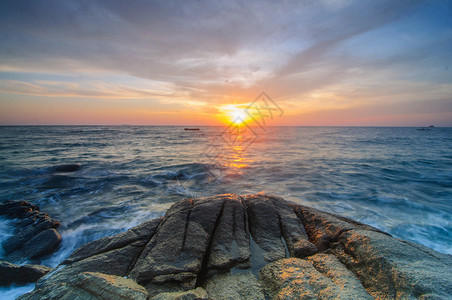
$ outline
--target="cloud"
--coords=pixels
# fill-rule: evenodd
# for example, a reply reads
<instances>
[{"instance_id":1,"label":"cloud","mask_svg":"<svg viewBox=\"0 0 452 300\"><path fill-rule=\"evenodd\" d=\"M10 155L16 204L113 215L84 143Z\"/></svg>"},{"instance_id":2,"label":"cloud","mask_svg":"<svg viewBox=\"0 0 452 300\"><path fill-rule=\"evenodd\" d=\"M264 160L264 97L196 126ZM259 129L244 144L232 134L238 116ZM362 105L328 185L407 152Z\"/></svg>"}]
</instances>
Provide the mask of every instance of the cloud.
<instances>
[{"instance_id":1,"label":"cloud","mask_svg":"<svg viewBox=\"0 0 452 300\"><path fill-rule=\"evenodd\" d=\"M132 5L117 1L36 1L32 2L16 1L7 1L0 17L3 43L1 54L3 60L25 65L30 61L41 62L43 69L51 62L62 67L98 68L127 73L135 76L157 80L179 78L202 79L208 76L215 78L231 71L226 69L251 71L259 63L259 67L273 69L279 65L284 64L279 73L285 73L291 69L303 70L302 61L315 62L315 57L343 40L376 27L396 18L407 6L388 1L371 2L357 1L333 13L320 4L316 5L309 1L286 1L281 4L265 1L236 2L232 1L210 2L202 1L137 1ZM274 52L273 48L290 41L308 44L308 49L290 49L296 53L294 57ZM246 50L259 59L243 60Z\"/></svg>"},{"instance_id":2,"label":"cloud","mask_svg":"<svg viewBox=\"0 0 452 300\"><path fill-rule=\"evenodd\" d=\"M117 0L103 1L31 1L13 0L0 3L0 73L0 90L5 93L59 97L135 98L188 103L225 103L232 99L245 102L264 89L288 105L309 103L310 94L331 95L327 90L335 89L335 94L344 100L350 87L361 88L365 78L380 89L375 94L386 93L395 103L401 100L384 84L390 80L398 82L433 82L432 86L445 82L451 71L438 65L451 65L450 51L452 43L452 34L446 23L431 22L432 16L423 12L428 10L437 12L436 19L447 19L447 1L337 0L307 1L173 1L140 1L126 2ZM70 75L68 80L43 80L50 75ZM416 90L415 85L402 84L408 93L428 93ZM126 78L126 82L107 79L105 73ZM370 91L367 98L360 100L353 105L372 100ZM327 106L332 103L324 96L321 101ZM432 30L440 35L434 38L428 33ZM358 100L351 97L347 101Z\"/></svg>"}]
</instances>

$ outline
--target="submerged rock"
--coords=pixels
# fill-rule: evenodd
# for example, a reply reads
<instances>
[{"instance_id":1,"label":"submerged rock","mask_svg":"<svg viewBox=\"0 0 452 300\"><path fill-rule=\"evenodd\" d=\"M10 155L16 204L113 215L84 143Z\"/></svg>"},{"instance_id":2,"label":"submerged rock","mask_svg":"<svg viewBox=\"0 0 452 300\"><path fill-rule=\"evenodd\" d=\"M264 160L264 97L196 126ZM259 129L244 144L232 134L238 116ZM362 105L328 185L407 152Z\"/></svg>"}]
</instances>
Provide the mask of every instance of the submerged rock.
<instances>
[{"instance_id":1,"label":"submerged rock","mask_svg":"<svg viewBox=\"0 0 452 300\"><path fill-rule=\"evenodd\" d=\"M81 169L81 164L77 163L73 164L65 164L54 166L52 168L53 171L58 172L73 172L78 170Z\"/></svg>"},{"instance_id":2,"label":"submerged rock","mask_svg":"<svg viewBox=\"0 0 452 300\"><path fill-rule=\"evenodd\" d=\"M65 282L72 290L80 287L86 278L79 275L88 272L101 272L94 277L124 276L135 283L134 289L141 291L137 297L142 297L146 290L151 299L203 299L207 296L211 299L313 299L364 299L425 298L444 299L452 295L451 257L416 244L396 239L373 227L339 216L288 202L278 197L259 195L240 196L228 194L206 198L186 199L174 204L162 219L151 220L120 234L94 241L79 248L49 278L38 280L37 289L23 299L34 299L50 297L57 290L65 289ZM109 284L109 290L113 293L117 286ZM89 292L85 296L90 297L94 294Z\"/></svg>"},{"instance_id":3,"label":"submerged rock","mask_svg":"<svg viewBox=\"0 0 452 300\"><path fill-rule=\"evenodd\" d=\"M13 235L5 240L1 245L6 255L6 260L13 261L20 259L37 259L56 250L61 242L61 237L56 229L60 223L56 220L49 217L46 213L40 212L38 207L26 201L6 201L0 204L0 214L5 215L10 218L15 218L15 228Z\"/></svg>"},{"instance_id":4,"label":"submerged rock","mask_svg":"<svg viewBox=\"0 0 452 300\"><path fill-rule=\"evenodd\" d=\"M22 266L14 264L8 262L0 261L0 286L8 286L12 284L20 285L30 283L36 282L40 278L52 270L51 268L45 266L37 265L24 265Z\"/></svg>"}]
</instances>

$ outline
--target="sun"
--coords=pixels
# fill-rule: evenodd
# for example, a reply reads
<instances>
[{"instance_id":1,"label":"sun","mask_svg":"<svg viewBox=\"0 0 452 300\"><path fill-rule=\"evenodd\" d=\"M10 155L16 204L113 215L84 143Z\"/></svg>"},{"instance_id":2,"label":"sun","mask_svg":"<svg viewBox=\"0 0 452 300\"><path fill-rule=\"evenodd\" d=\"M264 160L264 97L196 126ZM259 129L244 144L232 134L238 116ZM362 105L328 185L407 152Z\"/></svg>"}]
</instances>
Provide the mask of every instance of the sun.
<instances>
[{"instance_id":1,"label":"sun","mask_svg":"<svg viewBox=\"0 0 452 300\"><path fill-rule=\"evenodd\" d=\"M243 105L229 104L230 105L225 105L221 107L220 108L220 112L221 110L224 119L226 119L227 123L232 124L238 125L242 125L247 122L250 118L249 115Z\"/></svg>"},{"instance_id":2,"label":"sun","mask_svg":"<svg viewBox=\"0 0 452 300\"><path fill-rule=\"evenodd\" d=\"M246 112L242 109L235 109L229 113L232 119L232 123L233 122L236 124L240 124L244 122L247 117L247 116Z\"/></svg>"}]
</instances>

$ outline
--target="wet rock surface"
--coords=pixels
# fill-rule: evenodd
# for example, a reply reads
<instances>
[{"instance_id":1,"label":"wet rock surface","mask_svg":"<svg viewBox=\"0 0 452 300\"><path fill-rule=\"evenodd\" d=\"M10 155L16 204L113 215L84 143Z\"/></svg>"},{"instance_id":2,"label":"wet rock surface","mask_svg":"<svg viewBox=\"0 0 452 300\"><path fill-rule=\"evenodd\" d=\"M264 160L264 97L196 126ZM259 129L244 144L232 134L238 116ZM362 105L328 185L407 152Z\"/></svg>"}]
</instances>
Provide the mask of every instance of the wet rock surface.
<instances>
[{"instance_id":1,"label":"wet rock surface","mask_svg":"<svg viewBox=\"0 0 452 300\"><path fill-rule=\"evenodd\" d=\"M38 207L26 201L6 201L0 204L0 215L4 215L14 220L16 228L12 235L2 243L2 247L8 261L13 261L23 259L38 261L43 256L51 253L56 250L61 242L61 237L57 230L60 223L56 220L51 218L48 214L39 211Z\"/></svg>"},{"instance_id":2,"label":"wet rock surface","mask_svg":"<svg viewBox=\"0 0 452 300\"><path fill-rule=\"evenodd\" d=\"M452 258L422 246L397 239L373 227L335 215L287 202L281 198L259 194L244 196L227 194L207 198L185 199L173 205L163 218L146 222L123 233L86 244L74 252L50 277L40 279L35 290L22 298L27 299L51 298L55 290L62 289L65 282L78 289L73 295L86 293L86 288L79 289L87 279L78 274L97 272L95 277L110 276L122 278L137 285L133 288L141 293L133 296L139 298L146 294L151 299L276 299L384 299L407 298L444 299L452 295ZM99 296L89 291L85 296ZM117 285L108 288L113 292Z\"/></svg>"}]
</instances>

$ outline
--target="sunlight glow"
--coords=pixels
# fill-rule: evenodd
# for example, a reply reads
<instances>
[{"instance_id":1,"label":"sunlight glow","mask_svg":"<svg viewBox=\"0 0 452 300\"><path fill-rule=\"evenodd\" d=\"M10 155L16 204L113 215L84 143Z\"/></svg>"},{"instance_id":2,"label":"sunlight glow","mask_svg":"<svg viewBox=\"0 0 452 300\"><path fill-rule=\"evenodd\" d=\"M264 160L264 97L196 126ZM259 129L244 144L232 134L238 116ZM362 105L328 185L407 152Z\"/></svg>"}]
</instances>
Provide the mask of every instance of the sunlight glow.
<instances>
[{"instance_id":1,"label":"sunlight glow","mask_svg":"<svg viewBox=\"0 0 452 300\"><path fill-rule=\"evenodd\" d=\"M225 121L230 124L241 125L247 122L250 118L245 109L246 105L242 104L236 105L238 104L228 104L230 105L225 105L219 108L222 114L222 117L227 120Z\"/></svg>"}]
</instances>

